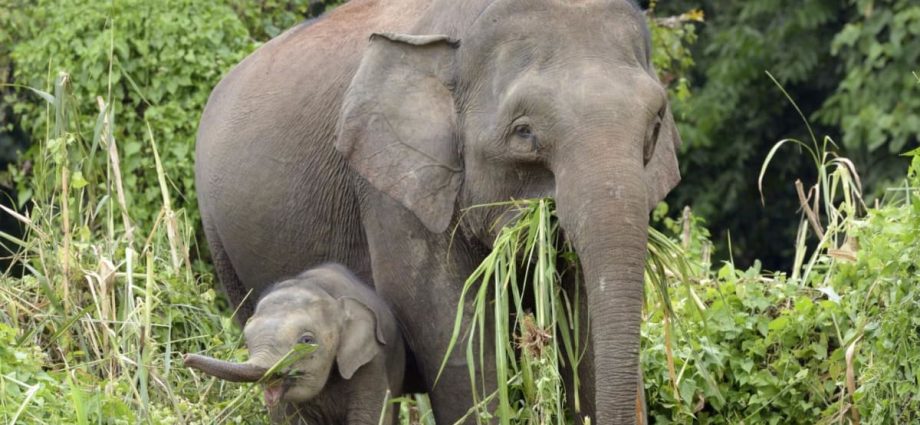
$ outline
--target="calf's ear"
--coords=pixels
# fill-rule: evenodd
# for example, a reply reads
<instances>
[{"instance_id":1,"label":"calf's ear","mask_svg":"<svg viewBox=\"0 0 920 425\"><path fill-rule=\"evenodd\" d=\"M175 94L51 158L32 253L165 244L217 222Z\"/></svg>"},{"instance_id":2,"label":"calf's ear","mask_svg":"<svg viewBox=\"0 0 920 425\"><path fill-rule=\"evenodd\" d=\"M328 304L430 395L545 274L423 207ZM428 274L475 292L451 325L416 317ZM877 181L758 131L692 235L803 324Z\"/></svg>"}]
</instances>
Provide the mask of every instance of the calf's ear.
<instances>
[{"instance_id":1,"label":"calf's ear","mask_svg":"<svg viewBox=\"0 0 920 425\"><path fill-rule=\"evenodd\" d=\"M340 302L342 310L346 315L340 335L339 345L337 350L336 359L339 371L343 378L350 379L359 368L373 360L375 356L381 353L381 346L385 344L380 331L376 315L369 307L353 298L342 298Z\"/></svg>"}]
</instances>

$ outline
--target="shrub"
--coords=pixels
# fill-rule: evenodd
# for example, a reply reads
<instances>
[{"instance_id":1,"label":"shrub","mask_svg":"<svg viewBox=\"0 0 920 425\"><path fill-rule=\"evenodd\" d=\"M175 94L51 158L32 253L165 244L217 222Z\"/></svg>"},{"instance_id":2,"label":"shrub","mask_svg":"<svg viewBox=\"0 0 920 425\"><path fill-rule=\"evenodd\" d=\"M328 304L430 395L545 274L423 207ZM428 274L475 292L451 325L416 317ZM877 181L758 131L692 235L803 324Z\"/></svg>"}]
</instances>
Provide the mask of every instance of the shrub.
<instances>
[{"instance_id":1,"label":"shrub","mask_svg":"<svg viewBox=\"0 0 920 425\"><path fill-rule=\"evenodd\" d=\"M880 1L850 0L848 8L853 17L833 39L830 51L843 65L844 74L837 89L826 101L818 115L822 122L840 127L843 146L857 154L872 158L892 159L920 140L920 117L916 112L920 107L920 96L904 96L918 84L911 74L920 59L920 4L909 0L886 0ZM880 169L877 173L889 179L891 171Z\"/></svg>"},{"instance_id":2,"label":"shrub","mask_svg":"<svg viewBox=\"0 0 920 425\"><path fill-rule=\"evenodd\" d=\"M253 39L264 42L278 35L285 30L308 18L312 18L317 16L328 7L343 3L339 0L262 0L258 1L248 0L224 0L231 6L245 26Z\"/></svg>"},{"instance_id":3,"label":"shrub","mask_svg":"<svg viewBox=\"0 0 920 425\"><path fill-rule=\"evenodd\" d=\"M854 326L850 337L859 341L856 367L860 370L860 385L855 394L855 402L866 422L882 424L897 423L914 423L920 421L920 325L920 148L912 152L913 157L908 183L898 190L903 197L900 203L873 210L867 219L861 223L854 237L859 241L860 253L856 262L843 263L831 279L832 286L841 290L847 309L846 317Z\"/></svg>"},{"instance_id":4,"label":"shrub","mask_svg":"<svg viewBox=\"0 0 920 425\"><path fill-rule=\"evenodd\" d=\"M149 121L152 134L161 144L163 163L180 207L187 207L192 223L198 223L193 174L193 147L199 117L209 93L223 73L255 47L247 32L231 8L220 3L185 0L170 2L127 0L113 3L99 2L41 2L26 9L24 32L12 52L17 84L40 88L50 87L52 78L65 69L79 85L74 85L74 97L84 101L71 105L74 133L88 139L97 128L98 106L93 100L97 95L110 99L119 119L114 135L119 144L124 182L143 228L149 229L158 207L159 193L155 170L150 167L151 149L142 136L147 134ZM23 126L38 141L47 133L41 118L47 108L32 97L21 96L12 106ZM19 189L20 202L33 195L28 181L21 181ZM36 156L42 147L36 143L31 147L29 157Z\"/></svg>"},{"instance_id":5,"label":"shrub","mask_svg":"<svg viewBox=\"0 0 920 425\"><path fill-rule=\"evenodd\" d=\"M644 345L642 359L652 416L657 423L749 424L758 423L912 423L920 420L920 374L916 373L920 358L920 252L920 150L914 150L909 178L896 199L878 208L869 209L863 219L854 213L860 209L855 176L843 160L819 164L833 172L819 173L829 184L822 187L823 198L817 203L826 220L815 226L803 215L800 227L797 260L790 274L761 272L759 263L746 270L737 270L730 261L715 271L701 273L690 286L671 283L671 300L678 322L672 337L663 314L652 307L642 332ZM685 228L682 222L667 221L671 232L699 238L699 221ZM809 228L824 233L807 258L806 234ZM692 250L693 262L704 262L701 250Z\"/></svg>"}]
</instances>

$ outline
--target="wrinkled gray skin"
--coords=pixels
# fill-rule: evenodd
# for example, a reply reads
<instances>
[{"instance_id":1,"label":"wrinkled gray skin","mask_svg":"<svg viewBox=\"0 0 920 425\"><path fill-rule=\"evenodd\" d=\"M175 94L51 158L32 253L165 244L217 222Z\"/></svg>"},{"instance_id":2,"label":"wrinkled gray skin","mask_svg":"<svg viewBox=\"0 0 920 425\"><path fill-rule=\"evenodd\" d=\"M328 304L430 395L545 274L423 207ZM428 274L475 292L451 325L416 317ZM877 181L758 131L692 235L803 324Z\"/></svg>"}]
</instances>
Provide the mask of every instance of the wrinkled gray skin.
<instances>
[{"instance_id":1,"label":"wrinkled gray skin","mask_svg":"<svg viewBox=\"0 0 920 425\"><path fill-rule=\"evenodd\" d=\"M269 42L231 71L214 91L202 118L197 148L197 184L204 225L221 280L233 304L240 304L250 289L311 264L336 260L370 281L393 308L432 398L438 423L451 424L472 405L463 350L453 352L436 388L433 383L447 344L463 280L484 257L495 236L500 208L474 209L459 219L461 208L515 198L555 196L561 225L579 254L585 273L584 306L591 341L581 369L581 412L598 424L635 424L643 276L649 210L680 180L675 153L679 141L665 93L651 66L649 36L640 11L625 0L353 0L308 26L297 27ZM243 319L252 311L248 302L241 309Z\"/></svg>"},{"instance_id":2,"label":"wrinkled gray skin","mask_svg":"<svg viewBox=\"0 0 920 425\"><path fill-rule=\"evenodd\" d=\"M328 264L305 272L295 278L277 283L259 300L254 315L249 318L244 331L250 359L240 365L198 355L186 355L186 365L220 378L236 382L254 382L262 379L265 373L298 343L316 344L315 351L292 363L289 370L296 370L296 374L280 379L265 378L265 398L274 423L293 424L366 425L391 424L396 417L394 409L387 409L383 423L379 417L389 389L392 398L401 395L405 363L405 350L395 317L384 302L373 291L340 265Z\"/></svg>"}]
</instances>

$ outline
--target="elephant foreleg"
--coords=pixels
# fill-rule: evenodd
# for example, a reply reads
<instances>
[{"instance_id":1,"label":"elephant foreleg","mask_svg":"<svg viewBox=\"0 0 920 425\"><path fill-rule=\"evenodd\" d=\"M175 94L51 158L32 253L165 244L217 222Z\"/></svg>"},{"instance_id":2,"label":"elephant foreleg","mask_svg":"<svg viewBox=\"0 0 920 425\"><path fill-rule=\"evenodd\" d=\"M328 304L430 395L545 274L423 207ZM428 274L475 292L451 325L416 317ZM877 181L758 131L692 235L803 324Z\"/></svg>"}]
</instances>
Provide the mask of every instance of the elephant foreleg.
<instances>
[{"instance_id":1,"label":"elephant foreleg","mask_svg":"<svg viewBox=\"0 0 920 425\"><path fill-rule=\"evenodd\" d=\"M477 361L476 384L471 383L466 356L466 332L461 332L461 340L456 344L439 378L438 373L449 347L464 280L476 267L477 261L465 251L464 242L458 238L452 241L450 233L434 235L424 228L415 216L386 195L371 191L364 201L365 205L362 215L370 248L374 280L377 291L391 306L399 320L406 340L415 357L417 367L429 392L437 423L451 425L462 419L464 423L477 423L476 414L467 415L477 400L472 394L474 387L483 398L490 395L496 387L494 354L492 330L487 327L481 365L478 345L473 350ZM462 323L467 328L471 320L473 309L468 296ZM486 383L479 382L482 376Z\"/></svg>"}]
</instances>

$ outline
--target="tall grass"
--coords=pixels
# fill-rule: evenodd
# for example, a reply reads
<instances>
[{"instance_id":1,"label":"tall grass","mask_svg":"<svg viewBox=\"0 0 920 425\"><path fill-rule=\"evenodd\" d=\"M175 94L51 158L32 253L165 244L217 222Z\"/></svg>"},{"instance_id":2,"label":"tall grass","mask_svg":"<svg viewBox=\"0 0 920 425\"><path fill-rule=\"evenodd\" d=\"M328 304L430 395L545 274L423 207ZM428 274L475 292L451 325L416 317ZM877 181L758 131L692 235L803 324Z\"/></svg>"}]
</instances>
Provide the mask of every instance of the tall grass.
<instances>
[{"instance_id":1,"label":"tall grass","mask_svg":"<svg viewBox=\"0 0 920 425\"><path fill-rule=\"evenodd\" d=\"M820 142L804 114L792 97L770 72L765 73L782 93L800 116L810 138L807 142L793 138L784 139L776 143L767 154L758 177L758 187L763 201L762 181L773 158L782 147L788 144L796 145L810 157L817 173L817 181L806 191L801 180L796 180L795 185L801 209L801 214L796 241L795 255L790 278L792 283L816 288L830 298L839 297L830 283L839 261L853 262L857 260L857 241L850 235L859 224L861 210L864 214L867 209L862 197L862 184L853 161L836 153L841 148L828 136L823 137ZM863 336L862 323L855 332L845 337L835 317L834 321L836 334L841 344L845 346L846 391L841 400L849 400L850 404L846 410L855 424L861 422L855 401L856 391L855 351ZM808 244L809 228L818 240L810 254ZM820 274L815 276L816 269L820 269Z\"/></svg>"},{"instance_id":2,"label":"tall grass","mask_svg":"<svg viewBox=\"0 0 920 425\"><path fill-rule=\"evenodd\" d=\"M552 200L541 199L510 204L518 215L512 224L501 229L492 251L465 282L459 305L464 305L466 297L473 297L474 310L466 340L466 353L476 409L470 413L482 418L490 416L487 407L494 398L497 404L496 416L502 424L509 424L515 417L515 423L564 423L564 404L563 384L559 372L564 361L576 369L581 355L578 344L578 317L573 307L578 301L566 299L558 282L560 275L557 267L558 226L552 218ZM487 329L493 329L496 379L499 384L495 393L485 394L486 376L477 377L477 365L484 370ZM458 341L462 327L462 308L458 308L449 353ZM531 297L527 306L533 310L525 309L525 290ZM522 262L532 266L520 268Z\"/></svg>"},{"instance_id":3,"label":"tall grass","mask_svg":"<svg viewBox=\"0 0 920 425\"><path fill-rule=\"evenodd\" d=\"M208 351L217 356L240 358L239 333L217 306L212 276L191 264L189 250L195 243L183 211L172 210L170 185L159 158L153 127L144 134L128 136L141 138L153 148L151 166L156 168L162 205L150 230L137 227L131 200L140 195L125 185L120 165L122 153L115 138L116 108L101 97L97 98L98 116L91 132L85 131L74 112L77 100L70 96L71 78L64 72L55 78L52 91L35 91L48 105L46 137L39 142L41 155L35 159L31 177L33 195L25 214L3 208L21 222L27 230L22 238L0 233L5 245L17 252L12 259L15 264L0 277L0 329L8 332L0 350L0 423L248 423L263 412L252 387L229 386L182 368L179 353ZM21 267L22 276L12 274Z\"/></svg>"},{"instance_id":4,"label":"tall grass","mask_svg":"<svg viewBox=\"0 0 920 425\"><path fill-rule=\"evenodd\" d=\"M796 180L795 185L800 204L802 216L799 224L794 261L791 272L792 280L807 282L813 270L824 259L829 260L821 266L831 268L838 259L855 261L855 242L847 236L861 212L867 211L862 196L862 184L853 162L837 153L840 149L830 137L826 136L819 141L803 112L785 89L768 71L768 76L783 94L802 119L810 138L807 142L793 138L782 139L772 147L764 160L758 178L758 188L761 194L762 203L767 206L763 195L763 180L773 159L782 147L788 145L798 146L811 159L817 174L817 181L806 191L801 180ZM807 242L809 228L819 241L809 256Z\"/></svg>"}]
</instances>

